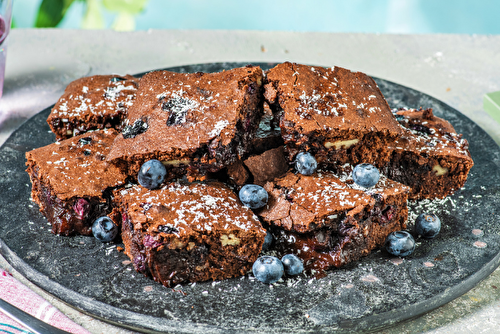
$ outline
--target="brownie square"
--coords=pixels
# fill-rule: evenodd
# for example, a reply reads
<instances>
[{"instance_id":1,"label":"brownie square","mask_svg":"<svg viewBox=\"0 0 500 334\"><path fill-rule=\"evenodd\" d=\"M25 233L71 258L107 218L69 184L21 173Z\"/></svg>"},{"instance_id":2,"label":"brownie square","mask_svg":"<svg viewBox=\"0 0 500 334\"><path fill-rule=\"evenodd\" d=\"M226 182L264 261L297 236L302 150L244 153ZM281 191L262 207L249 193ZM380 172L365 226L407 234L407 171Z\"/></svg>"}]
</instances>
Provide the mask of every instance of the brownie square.
<instances>
[{"instance_id":1,"label":"brownie square","mask_svg":"<svg viewBox=\"0 0 500 334\"><path fill-rule=\"evenodd\" d=\"M314 155L320 166L335 170L344 164L370 163L380 167L388 161L391 154L388 145L401 136L403 132L394 117L385 99L373 79L363 73L355 72L339 67L326 68L309 66L286 62L275 67L268 71L265 87L265 98L280 120L280 127L290 162L300 151L309 151Z\"/></svg>"},{"instance_id":2,"label":"brownie square","mask_svg":"<svg viewBox=\"0 0 500 334\"><path fill-rule=\"evenodd\" d=\"M137 186L115 192L115 198L119 203L122 219L122 236L126 253L131 259L136 270L153 278L167 287L171 287L178 283L225 279L246 274L260 253L266 233L255 214L248 208L242 205L234 193L221 182L187 184L169 183L160 189L150 190Z\"/></svg>"},{"instance_id":3,"label":"brownie square","mask_svg":"<svg viewBox=\"0 0 500 334\"><path fill-rule=\"evenodd\" d=\"M84 134L26 152L27 163L27 171L33 184L31 194L33 201L39 205L40 210L51 224L53 233L67 236L76 234L91 235L91 227L94 220L99 217L110 213L112 209L111 200L111 194L113 189L125 184L126 176L116 167L107 163L105 159L110 147L117 133L114 129L105 129Z\"/></svg>"},{"instance_id":4,"label":"brownie square","mask_svg":"<svg viewBox=\"0 0 500 334\"><path fill-rule=\"evenodd\" d=\"M155 71L144 75L141 79L136 101L129 111L124 130L115 140L108 161L115 164L130 176L135 177L141 166L146 160L157 159L164 163L168 171L167 180L180 178L187 174L188 180L203 180L208 173L216 172L244 157L262 116L262 92L263 73L259 67L247 66L217 73L177 73L166 71Z\"/></svg>"},{"instance_id":5,"label":"brownie square","mask_svg":"<svg viewBox=\"0 0 500 334\"><path fill-rule=\"evenodd\" d=\"M385 175L394 180L409 186L411 190L409 197L413 199L434 198L443 198L453 193L465 184L468 174L473 165L473 161L468 150L468 141L458 134L449 122L433 115L432 109L400 109L394 111L396 117L405 129L405 134L393 144L393 151L391 161L382 170Z\"/></svg>"},{"instance_id":6,"label":"brownie square","mask_svg":"<svg viewBox=\"0 0 500 334\"><path fill-rule=\"evenodd\" d=\"M291 252L302 259L306 270L313 274L320 276L330 267L339 267L369 254L372 250L382 246L389 233L405 228L408 212L407 205L408 187L381 176L380 180L374 187L366 189L353 183L350 171L352 166L343 166L344 174L338 175L328 172L320 171L310 176L306 176L289 172L284 176L264 185L269 195L268 206L256 212L274 236L273 248L281 256Z\"/></svg>"},{"instance_id":7,"label":"brownie square","mask_svg":"<svg viewBox=\"0 0 500 334\"><path fill-rule=\"evenodd\" d=\"M133 104L138 86L138 79L129 75L122 76L116 75L95 75L88 77L81 78L72 82L66 87L65 91L53 108L47 119L47 122L58 140L66 139L79 134L92 130L107 128L114 128L121 131L122 123L129 107Z\"/></svg>"}]
</instances>

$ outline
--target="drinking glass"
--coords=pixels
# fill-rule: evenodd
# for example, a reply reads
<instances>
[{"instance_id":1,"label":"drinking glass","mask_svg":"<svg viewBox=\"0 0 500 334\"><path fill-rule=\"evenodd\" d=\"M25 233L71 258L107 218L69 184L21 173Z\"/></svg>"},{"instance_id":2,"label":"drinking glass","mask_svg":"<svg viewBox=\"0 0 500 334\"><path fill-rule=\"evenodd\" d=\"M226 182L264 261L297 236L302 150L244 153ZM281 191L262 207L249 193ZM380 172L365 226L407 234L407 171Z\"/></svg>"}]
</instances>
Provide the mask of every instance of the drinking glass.
<instances>
[{"instance_id":1,"label":"drinking glass","mask_svg":"<svg viewBox=\"0 0 500 334\"><path fill-rule=\"evenodd\" d=\"M11 24L12 2L14 0L0 0L0 99L3 92L4 79L5 73L6 53L7 45L7 39L10 29Z\"/></svg>"}]
</instances>

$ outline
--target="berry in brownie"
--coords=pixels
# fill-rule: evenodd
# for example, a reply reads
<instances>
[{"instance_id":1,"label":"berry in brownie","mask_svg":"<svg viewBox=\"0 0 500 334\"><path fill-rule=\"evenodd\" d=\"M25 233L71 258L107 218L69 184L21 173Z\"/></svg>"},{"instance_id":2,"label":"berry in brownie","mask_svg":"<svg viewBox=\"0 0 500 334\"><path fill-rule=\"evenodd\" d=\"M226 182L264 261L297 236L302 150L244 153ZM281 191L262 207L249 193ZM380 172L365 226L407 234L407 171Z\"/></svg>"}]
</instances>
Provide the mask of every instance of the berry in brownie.
<instances>
[{"instance_id":1,"label":"berry in brownie","mask_svg":"<svg viewBox=\"0 0 500 334\"><path fill-rule=\"evenodd\" d=\"M32 186L31 197L39 205L40 210L52 225L52 233L66 235L80 234L85 235L92 235L92 224L96 218L107 215L111 210L111 189L124 185L127 177L116 167L107 163L105 159L111 145L118 132L113 129L106 129L90 132L26 152L27 164L27 171L30 176Z\"/></svg>"},{"instance_id":2,"label":"berry in brownie","mask_svg":"<svg viewBox=\"0 0 500 334\"><path fill-rule=\"evenodd\" d=\"M302 259L306 270L319 276L323 275L324 271L332 267L339 267L367 255L374 249L383 245L388 234L393 231L405 228L408 211L406 202L409 188L382 176L377 184L368 190L355 184L352 179L350 171L353 167L345 165L342 169L346 172L338 176L330 172L320 171L309 176L289 172L282 177L272 182L268 182L265 187L269 194L268 206L256 212L274 236L274 249L281 255L292 253Z\"/></svg>"},{"instance_id":3,"label":"berry in brownie","mask_svg":"<svg viewBox=\"0 0 500 334\"><path fill-rule=\"evenodd\" d=\"M283 139L291 162L299 152L310 152L316 159L321 169L325 167L335 170L347 162L351 164L368 163L381 167L389 160L391 152L387 146L401 136L403 131L395 119L385 99L373 79L363 73L351 71L340 67L326 68L309 66L286 62L278 65L267 72L264 97L278 117Z\"/></svg>"},{"instance_id":4,"label":"berry in brownie","mask_svg":"<svg viewBox=\"0 0 500 334\"><path fill-rule=\"evenodd\" d=\"M107 128L114 128L121 131L122 122L126 114L129 107L133 104L138 86L138 79L129 75L122 76L114 75L95 75L88 77L80 78L70 83L61 97L52 109L47 121L57 140L65 139L92 130Z\"/></svg>"},{"instance_id":5,"label":"berry in brownie","mask_svg":"<svg viewBox=\"0 0 500 334\"><path fill-rule=\"evenodd\" d=\"M115 199L119 204L122 220L122 237L125 247L125 251L132 261L136 271L152 277L166 286L171 287L178 283L225 279L246 274L260 253L266 233L252 210L242 205L234 193L226 186L218 182L188 184L170 183L159 189L151 190L138 186L115 191Z\"/></svg>"},{"instance_id":6,"label":"berry in brownie","mask_svg":"<svg viewBox=\"0 0 500 334\"><path fill-rule=\"evenodd\" d=\"M460 188L465 184L468 174L473 165L473 161L468 150L468 141L458 134L449 122L433 115L432 109L402 109L393 111L404 129L404 135L393 143L393 151L391 161L380 170L388 177L412 188L409 198L413 199L434 198L444 198Z\"/></svg>"},{"instance_id":7,"label":"berry in brownie","mask_svg":"<svg viewBox=\"0 0 500 334\"><path fill-rule=\"evenodd\" d=\"M166 71L155 71L144 75L141 79L136 101L129 110L123 134L117 136L107 160L120 167L122 171L135 178L140 167L145 161L153 159L161 161L167 168L167 181L180 178L187 175L188 180L203 180L207 174L217 172L242 158L246 155L255 132L258 127L262 114L261 88L264 75L259 67L247 66L217 73L177 73Z\"/></svg>"}]
</instances>

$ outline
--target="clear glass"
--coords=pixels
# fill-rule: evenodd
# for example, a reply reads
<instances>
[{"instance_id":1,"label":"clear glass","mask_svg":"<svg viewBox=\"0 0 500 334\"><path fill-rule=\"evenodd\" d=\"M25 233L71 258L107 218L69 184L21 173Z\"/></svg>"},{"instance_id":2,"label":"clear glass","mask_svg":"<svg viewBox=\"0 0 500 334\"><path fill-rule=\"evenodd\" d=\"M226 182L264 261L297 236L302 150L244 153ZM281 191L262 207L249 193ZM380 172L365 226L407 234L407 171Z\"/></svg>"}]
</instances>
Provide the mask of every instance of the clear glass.
<instances>
[{"instance_id":1,"label":"clear glass","mask_svg":"<svg viewBox=\"0 0 500 334\"><path fill-rule=\"evenodd\" d=\"M5 72L6 54L7 50L8 35L10 31L11 22L12 4L12 0L0 0L0 99L3 93L3 89Z\"/></svg>"}]
</instances>

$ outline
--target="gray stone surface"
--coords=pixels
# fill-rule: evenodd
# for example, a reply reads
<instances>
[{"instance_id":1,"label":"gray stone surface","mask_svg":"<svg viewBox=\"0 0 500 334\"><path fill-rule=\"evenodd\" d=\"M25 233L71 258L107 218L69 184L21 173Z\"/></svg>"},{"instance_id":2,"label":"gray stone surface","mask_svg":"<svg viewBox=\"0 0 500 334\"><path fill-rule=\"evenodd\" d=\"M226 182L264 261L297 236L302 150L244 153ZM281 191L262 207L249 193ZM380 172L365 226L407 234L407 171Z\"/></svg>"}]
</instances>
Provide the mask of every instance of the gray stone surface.
<instances>
[{"instance_id":1,"label":"gray stone surface","mask_svg":"<svg viewBox=\"0 0 500 334\"><path fill-rule=\"evenodd\" d=\"M12 129L23 120L55 102L68 82L83 75L103 73L137 73L159 68L198 63L229 61L252 62L279 62L287 60L310 64L329 66L335 65L357 70L413 88L437 98L462 112L479 125L499 143L500 139L500 126L482 110L482 94L500 89L500 36L430 35L389 35L216 31L156 31L129 33L49 30L13 30L8 51L6 87L4 97L0 104L0 142L4 141ZM386 330L381 333L415 333L419 332L438 333L491 333L500 320L500 275L498 270L468 293L428 314ZM125 331L80 314L64 304L49 297L51 302L94 333L120 333ZM10 268L2 258L0 266ZM45 296L44 292L33 287L36 291Z\"/></svg>"}]
</instances>

